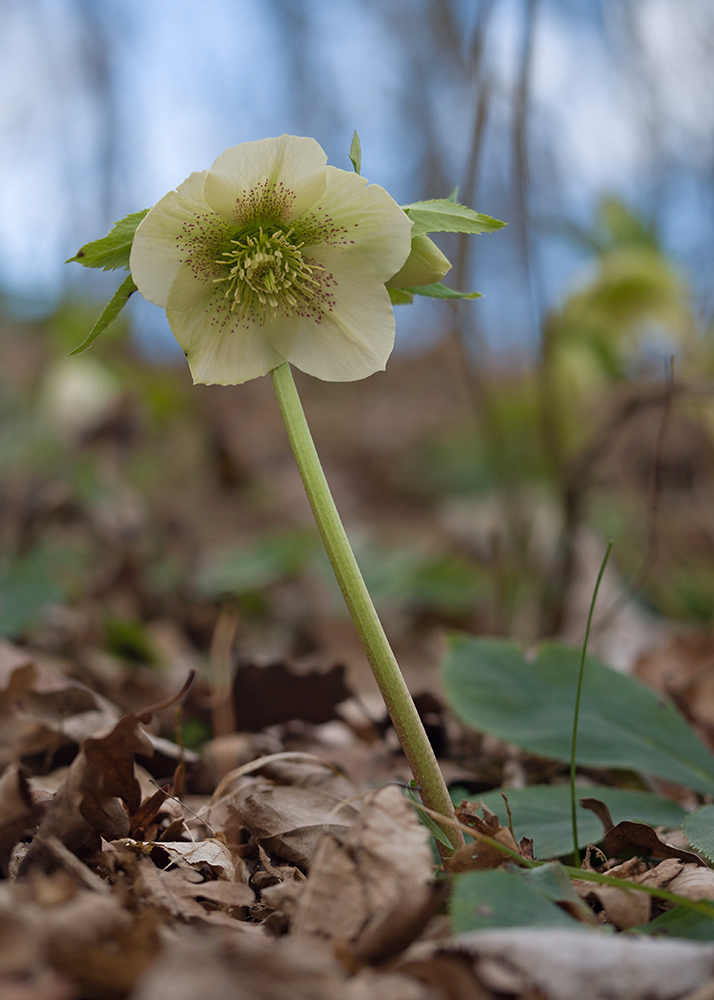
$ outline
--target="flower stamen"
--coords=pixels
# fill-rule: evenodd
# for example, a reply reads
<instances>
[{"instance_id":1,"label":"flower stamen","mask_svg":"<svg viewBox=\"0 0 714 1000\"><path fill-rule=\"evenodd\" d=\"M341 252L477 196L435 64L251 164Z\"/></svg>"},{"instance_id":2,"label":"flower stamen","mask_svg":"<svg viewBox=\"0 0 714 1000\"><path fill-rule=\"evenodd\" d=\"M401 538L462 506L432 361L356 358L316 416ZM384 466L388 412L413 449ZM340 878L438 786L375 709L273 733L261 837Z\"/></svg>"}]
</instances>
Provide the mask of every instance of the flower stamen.
<instances>
[{"instance_id":1,"label":"flower stamen","mask_svg":"<svg viewBox=\"0 0 714 1000\"><path fill-rule=\"evenodd\" d=\"M215 261L228 267L228 273L214 280L214 284L227 282L224 298L232 300L230 308L233 313L238 308L240 319L257 310L263 323L269 313L273 317L280 313L286 318L310 303L320 286L318 272L325 270L321 265L306 261L301 252L304 243L291 243L292 228L284 233L278 229L268 236L260 226L258 234L230 240L232 249L222 252L222 259Z\"/></svg>"}]
</instances>

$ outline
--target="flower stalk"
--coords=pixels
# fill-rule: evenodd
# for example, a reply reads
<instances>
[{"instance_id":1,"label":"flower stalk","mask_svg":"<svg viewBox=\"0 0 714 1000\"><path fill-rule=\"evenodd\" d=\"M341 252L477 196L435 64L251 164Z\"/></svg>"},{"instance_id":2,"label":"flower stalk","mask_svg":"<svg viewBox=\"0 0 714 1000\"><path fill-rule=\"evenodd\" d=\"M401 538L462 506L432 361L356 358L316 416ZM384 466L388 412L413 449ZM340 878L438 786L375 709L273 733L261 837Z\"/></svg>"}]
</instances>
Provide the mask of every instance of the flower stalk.
<instances>
[{"instance_id":1,"label":"flower stalk","mask_svg":"<svg viewBox=\"0 0 714 1000\"><path fill-rule=\"evenodd\" d=\"M271 379L299 471L323 542L352 620L355 626L400 742L425 805L451 821L439 825L455 849L464 843L462 833L453 825L454 815L453 805L434 753L407 686L366 587L334 502L309 429L289 364L285 362L271 371ZM437 844L445 861L450 853L443 845Z\"/></svg>"}]
</instances>

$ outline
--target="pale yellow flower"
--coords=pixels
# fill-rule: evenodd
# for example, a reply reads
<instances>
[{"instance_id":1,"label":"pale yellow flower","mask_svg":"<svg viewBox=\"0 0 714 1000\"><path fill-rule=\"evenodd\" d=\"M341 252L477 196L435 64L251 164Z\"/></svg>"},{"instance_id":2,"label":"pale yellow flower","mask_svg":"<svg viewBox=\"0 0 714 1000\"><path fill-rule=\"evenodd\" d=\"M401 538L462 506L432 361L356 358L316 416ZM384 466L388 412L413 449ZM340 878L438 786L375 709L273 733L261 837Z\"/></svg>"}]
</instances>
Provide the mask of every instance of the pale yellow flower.
<instances>
[{"instance_id":1,"label":"pale yellow flower","mask_svg":"<svg viewBox=\"0 0 714 1000\"><path fill-rule=\"evenodd\" d=\"M394 318L385 282L399 272L410 254L412 223L385 190L358 175L326 165L326 155L315 139L285 136L246 143L225 151L208 171L195 173L151 209L136 230L130 261L131 274L143 297L165 308L170 327L185 352L195 383L236 384L264 374L287 360L306 373L334 382L360 379L384 368L394 342Z\"/></svg>"}]
</instances>

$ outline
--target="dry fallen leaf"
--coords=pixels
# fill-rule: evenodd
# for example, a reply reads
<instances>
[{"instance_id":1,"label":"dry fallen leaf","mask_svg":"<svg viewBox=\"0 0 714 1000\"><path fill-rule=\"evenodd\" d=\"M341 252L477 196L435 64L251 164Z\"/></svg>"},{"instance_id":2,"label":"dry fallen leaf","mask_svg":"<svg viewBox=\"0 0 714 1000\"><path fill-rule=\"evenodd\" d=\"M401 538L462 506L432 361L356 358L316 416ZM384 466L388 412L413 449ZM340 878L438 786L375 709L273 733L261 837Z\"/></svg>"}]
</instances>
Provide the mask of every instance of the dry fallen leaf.
<instances>
[{"instance_id":1,"label":"dry fallen leaf","mask_svg":"<svg viewBox=\"0 0 714 1000\"><path fill-rule=\"evenodd\" d=\"M515 852L519 852L519 848L509 828L502 826L497 816L482 803L476 803L464 800L455 812L457 819L466 826L473 828L476 833L480 833L501 843ZM510 861L509 857L494 845L476 839L457 850L447 863L450 874L496 867ZM483 816L477 815L480 807Z\"/></svg>"},{"instance_id":2,"label":"dry fallen leaf","mask_svg":"<svg viewBox=\"0 0 714 1000\"><path fill-rule=\"evenodd\" d=\"M714 899L714 870L699 865L683 864L681 872L668 884L668 890L691 899Z\"/></svg>"},{"instance_id":3,"label":"dry fallen leaf","mask_svg":"<svg viewBox=\"0 0 714 1000\"><path fill-rule=\"evenodd\" d=\"M435 953L470 955L477 973L481 961L488 959L521 976L529 990L525 995L542 997L548 1000L676 1000L710 981L714 965L714 944L662 938L654 939L623 935L594 934L586 930L559 928L508 928L460 934L434 949Z\"/></svg>"},{"instance_id":4,"label":"dry fallen leaf","mask_svg":"<svg viewBox=\"0 0 714 1000\"><path fill-rule=\"evenodd\" d=\"M0 768L27 755L50 752L73 742L78 743L117 720L120 712L111 703L78 681L67 677L51 663L39 662L36 656L0 638Z\"/></svg>"},{"instance_id":5,"label":"dry fallen leaf","mask_svg":"<svg viewBox=\"0 0 714 1000\"><path fill-rule=\"evenodd\" d=\"M134 774L134 753L151 756L152 744L135 715L125 715L106 732L85 741L80 752L70 766L65 780L48 807L39 827L39 836L33 841L21 867L22 874L37 863L49 869L55 866L54 859L42 843L42 838L55 837L76 854L90 853L99 849L102 837L112 840L127 836L130 826L129 815L138 809L141 799L140 786Z\"/></svg>"},{"instance_id":6,"label":"dry fallen leaf","mask_svg":"<svg viewBox=\"0 0 714 1000\"><path fill-rule=\"evenodd\" d=\"M377 791L367 800L343 843L328 835L322 838L306 883L299 895L293 930L296 935L309 935L331 939L338 938L358 960L370 960L385 934L386 915L390 913L391 933L401 949L417 934L433 911L429 907L429 886L434 867L428 842L428 834L399 789L388 786ZM413 924L414 910L421 907L425 917L420 927ZM410 933L405 935L400 932L407 925ZM381 925L381 933L373 933Z\"/></svg>"},{"instance_id":7,"label":"dry fallen leaf","mask_svg":"<svg viewBox=\"0 0 714 1000\"><path fill-rule=\"evenodd\" d=\"M580 805L596 814L602 823L605 836L602 845L604 853L609 857L615 857L624 850L633 848L641 855L664 858L677 858L683 861L698 864L702 863L700 858L691 852L666 843L660 838L652 827L641 822L624 821L614 825L607 804L596 798L585 797L580 799Z\"/></svg>"},{"instance_id":8,"label":"dry fallen leaf","mask_svg":"<svg viewBox=\"0 0 714 1000\"><path fill-rule=\"evenodd\" d=\"M36 871L29 883L0 883L0 976L31 977L44 969L50 969L79 986L79 992L73 991L70 996L89 996L110 1000L126 996L139 975L158 954L159 944L151 914L134 914L111 892L97 893L78 885L74 875L66 871L58 871L49 876Z\"/></svg>"},{"instance_id":9,"label":"dry fallen leaf","mask_svg":"<svg viewBox=\"0 0 714 1000\"><path fill-rule=\"evenodd\" d=\"M431 989L417 978L398 972L377 972L370 968L365 968L345 984L342 995L345 1000L451 1000L440 988L437 992ZM471 998L468 994L461 994L457 1000L489 1000L483 995Z\"/></svg>"},{"instance_id":10,"label":"dry fallen leaf","mask_svg":"<svg viewBox=\"0 0 714 1000\"><path fill-rule=\"evenodd\" d=\"M196 921L207 924L226 923L232 927L236 917L241 918L245 915L245 909L254 902L254 892L242 882L206 880L195 870L183 868L166 871L157 868L148 857L140 857L138 861L138 875L132 889L144 905L150 905L165 913L168 917L185 922ZM209 905L209 910L199 901L204 899ZM222 912L212 912L219 906Z\"/></svg>"},{"instance_id":11,"label":"dry fallen leaf","mask_svg":"<svg viewBox=\"0 0 714 1000\"><path fill-rule=\"evenodd\" d=\"M344 1000L343 988L346 977L345 971L335 959L329 948L316 941L309 949L290 939L276 940L264 937L258 928L235 921L235 931L212 929L210 934L196 930L177 937L144 976L131 996L131 1000L255 1000Z\"/></svg>"},{"instance_id":12,"label":"dry fallen leaf","mask_svg":"<svg viewBox=\"0 0 714 1000\"><path fill-rule=\"evenodd\" d=\"M311 862L322 833L329 832L340 838L346 835L357 814L357 807L344 801L354 796L355 788L329 764L307 754L279 754L247 765L227 775L218 786L210 807L205 813L205 820L213 829L222 831L229 843L238 843L241 828L248 829L257 842L275 856L305 870Z\"/></svg>"},{"instance_id":13,"label":"dry fallen leaf","mask_svg":"<svg viewBox=\"0 0 714 1000\"><path fill-rule=\"evenodd\" d=\"M311 669L294 664L275 663L265 666L241 664L236 671L233 684L233 695L236 730L240 732L256 732L270 726L296 719L317 724L336 718L336 706L353 695L345 681L345 666L337 665L327 670Z\"/></svg>"},{"instance_id":14,"label":"dry fallen leaf","mask_svg":"<svg viewBox=\"0 0 714 1000\"><path fill-rule=\"evenodd\" d=\"M116 846L127 848L140 856L150 856L159 867L165 868L172 864L182 867L195 869L210 868L216 877L229 881L247 881L244 864L239 858L236 864L230 851L222 841L215 838L209 838L196 842L140 842L126 838L116 840Z\"/></svg>"},{"instance_id":15,"label":"dry fallen leaf","mask_svg":"<svg viewBox=\"0 0 714 1000\"><path fill-rule=\"evenodd\" d=\"M36 823L39 812L26 779L18 765L12 763L0 777L0 870L7 876L8 865L13 848L22 835Z\"/></svg>"}]
</instances>

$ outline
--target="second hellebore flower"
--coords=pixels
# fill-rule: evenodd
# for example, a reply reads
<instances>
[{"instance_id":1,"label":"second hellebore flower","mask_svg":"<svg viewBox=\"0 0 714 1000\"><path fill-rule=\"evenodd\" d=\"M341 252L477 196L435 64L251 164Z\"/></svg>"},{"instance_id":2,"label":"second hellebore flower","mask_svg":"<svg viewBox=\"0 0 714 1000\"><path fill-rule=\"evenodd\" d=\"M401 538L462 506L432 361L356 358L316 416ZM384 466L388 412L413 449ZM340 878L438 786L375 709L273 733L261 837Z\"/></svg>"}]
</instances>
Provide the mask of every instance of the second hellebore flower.
<instances>
[{"instance_id":1,"label":"second hellebore flower","mask_svg":"<svg viewBox=\"0 0 714 1000\"><path fill-rule=\"evenodd\" d=\"M326 155L315 139L287 136L246 143L225 151L208 171L194 173L150 210L136 231L130 261L131 274L143 297L165 308L170 327L185 352L195 383L236 384L264 374L287 360L305 372L325 380L346 381L362 378L384 368L394 341L394 317L385 283L400 271L410 253L412 223L385 190L358 175L326 165Z\"/></svg>"}]
</instances>

